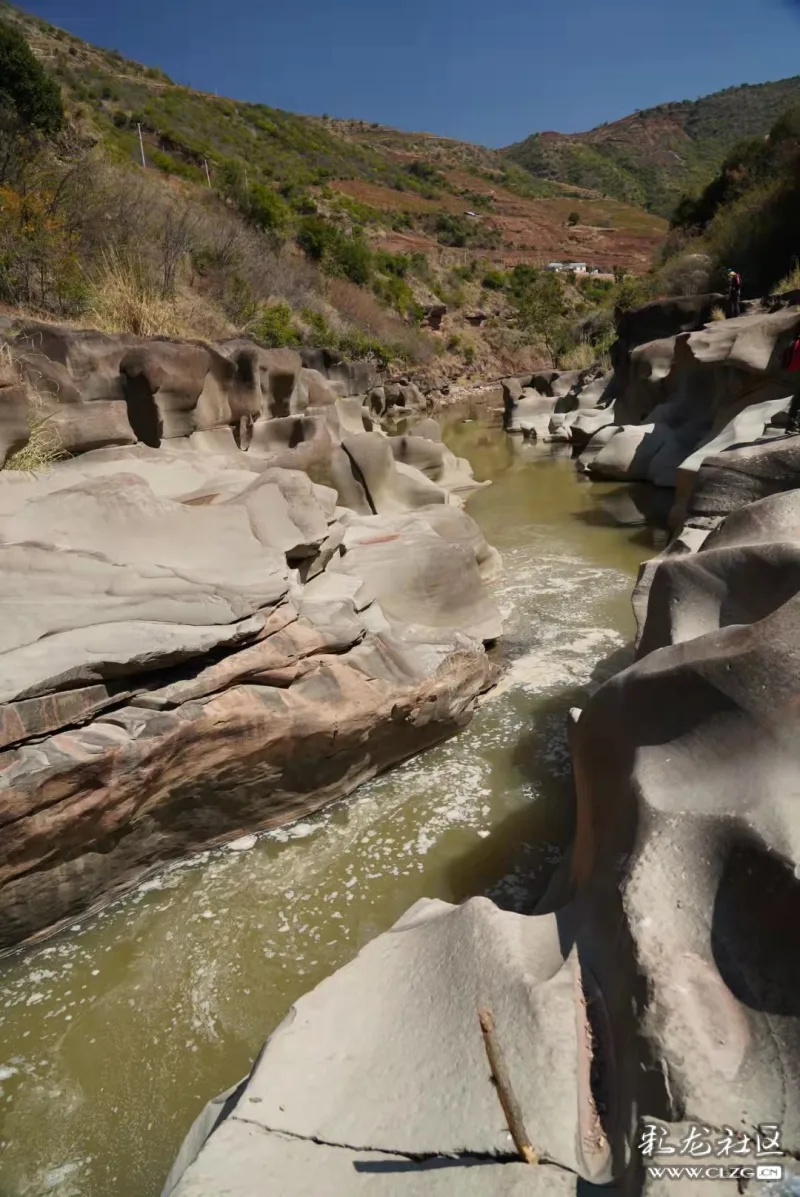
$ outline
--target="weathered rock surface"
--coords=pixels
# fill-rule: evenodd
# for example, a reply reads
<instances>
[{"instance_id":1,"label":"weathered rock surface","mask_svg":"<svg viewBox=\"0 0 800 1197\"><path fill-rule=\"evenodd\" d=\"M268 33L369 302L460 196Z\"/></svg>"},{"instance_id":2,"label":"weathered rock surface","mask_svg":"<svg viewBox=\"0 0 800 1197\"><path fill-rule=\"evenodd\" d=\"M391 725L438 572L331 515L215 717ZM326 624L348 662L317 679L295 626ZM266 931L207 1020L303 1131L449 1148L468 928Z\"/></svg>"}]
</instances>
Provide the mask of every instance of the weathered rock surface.
<instances>
[{"instance_id":1,"label":"weathered rock surface","mask_svg":"<svg viewBox=\"0 0 800 1197\"><path fill-rule=\"evenodd\" d=\"M220 347L28 326L9 345L9 363L0 379L0 437L6 450L22 447L31 427L30 388L37 386L37 407L59 419L68 410L76 435L60 445L74 455L36 473L0 472L0 591L5 613L0 638L0 950L103 900L164 860L311 812L464 724L496 673L482 647L501 632L500 617L483 584L499 563L457 496L476 487L468 464L450 454L431 420L397 445L376 429L354 386L373 382L371 373L333 360L232 342ZM106 437L108 410L127 434Z\"/></svg>"},{"instance_id":2,"label":"weathered rock surface","mask_svg":"<svg viewBox=\"0 0 800 1197\"><path fill-rule=\"evenodd\" d=\"M781 366L786 348L800 329L800 312L785 309L771 314L758 310L734 320L717 321L668 337L642 342L638 338L652 328L661 327L656 316L683 318L686 300L673 312L668 300L623 318L615 358L617 366L613 387L616 396L611 417L618 431L611 437L605 435L599 450L590 438L580 465L596 477L678 487L673 523L679 526L693 479L704 459L776 436L772 423L787 410L798 381ZM606 432L610 413L600 408L582 413L583 428ZM567 434L567 420L557 422L553 435L578 441L578 418ZM694 309L690 304L686 320L692 323Z\"/></svg>"},{"instance_id":3,"label":"weathered rock surface","mask_svg":"<svg viewBox=\"0 0 800 1197\"><path fill-rule=\"evenodd\" d=\"M749 1137L736 1161L754 1165L758 1129L778 1126L786 1166L800 1150L800 967L794 945L800 907L800 437L727 451L702 463L686 505L689 519L665 553L644 568L636 597L641 632L637 662L600 686L583 711L573 711L570 731L577 797L575 842L535 915L523 918L476 898L459 908L423 900L347 966L298 1002L264 1048L247 1080L206 1110L190 1133L164 1190L165 1197L207 1197L226 1190L249 1197L268 1183L288 1197L313 1193L324 1168L326 1193L437 1192L510 1192L585 1193L602 1184L621 1194L728 1194L736 1181L646 1178L637 1146L644 1123L658 1123L675 1146L695 1125L712 1145L726 1134ZM521 1176L489 1076L476 1014L490 1006L527 1127L545 1166ZM673 1148L651 1161L660 1164L697 1164L697 1156Z\"/></svg>"},{"instance_id":4,"label":"weathered rock surface","mask_svg":"<svg viewBox=\"0 0 800 1197\"><path fill-rule=\"evenodd\" d=\"M607 401L610 376L599 377L595 368L582 371L550 371L504 380L502 384L504 408L504 426L507 432L517 433L540 440L549 439L551 433L564 440L572 439L566 430L580 413L591 411L598 405Z\"/></svg>"}]
</instances>

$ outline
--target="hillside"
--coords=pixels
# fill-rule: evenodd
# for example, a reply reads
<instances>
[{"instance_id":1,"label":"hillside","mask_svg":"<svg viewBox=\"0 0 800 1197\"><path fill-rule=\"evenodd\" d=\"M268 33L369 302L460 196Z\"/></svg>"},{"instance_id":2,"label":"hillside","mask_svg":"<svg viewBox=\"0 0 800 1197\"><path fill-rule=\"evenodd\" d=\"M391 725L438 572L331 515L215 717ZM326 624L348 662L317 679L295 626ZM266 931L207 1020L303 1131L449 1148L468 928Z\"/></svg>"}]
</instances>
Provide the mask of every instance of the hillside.
<instances>
[{"instance_id":1,"label":"hillside","mask_svg":"<svg viewBox=\"0 0 800 1197\"><path fill-rule=\"evenodd\" d=\"M747 298L771 292L797 291L800 286L800 233L796 216L800 206L800 110L796 106L776 121L767 136L740 141L727 156L720 171L699 196L685 199L676 208L669 237L662 251L667 275L677 280L695 273L699 264L705 262L710 270L731 266L741 273Z\"/></svg>"},{"instance_id":2,"label":"hillside","mask_svg":"<svg viewBox=\"0 0 800 1197\"><path fill-rule=\"evenodd\" d=\"M163 173L203 184L207 161L212 187L233 163L248 171L248 181L276 186L298 203L297 192L308 191L318 200L322 187L335 194L321 197L341 211L340 196L360 200L372 209L362 215L376 244L395 242L394 231L411 232L415 249L436 254L442 246L482 253L501 266L587 256L599 267L646 270L666 226L628 204L599 203L597 194L534 179L495 151L426 134L409 134L357 121L339 121L297 115L262 105L238 102L174 84L158 68L141 66L112 51L99 49L18 10L0 6L0 12L20 26L40 61L60 84L72 116L88 136L99 137L117 159L139 161L140 149L137 125L141 126L147 163ZM465 235L435 229L437 215L461 216L479 206L480 231L473 226ZM566 226L566 216L573 210L580 216L578 230Z\"/></svg>"},{"instance_id":3,"label":"hillside","mask_svg":"<svg viewBox=\"0 0 800 1197\"><path fill-rule=\"evenodd\" d=\"M509 374L548 362L591 357L578 323L601 302L607 312L595 327L602 340L624 276L645 274L669 229L662 217L588 189L534 178L496 151L424 133L407 133L364 122L305 116L213 95L175 84L157 66L143 66L8 6L0 6L0 52L37 77L59 110L53 129L26 130L22 108L0 135L0 304L5 315L19 312L120 331L218 339L244 335L268 346L319 345L402 374L411 365L437 379ZM582 261L609 277L548 287L539 269L552 259ZM532 314L544 302L559 334L543 338Z\"/></svg>"},{"instance_id":4,"label":"hillside","mask_svg":"<svg viewBox=\"0 0 800 1197\"><path fill-rule=\"evenodd\" d=\"M778 118L800 100L800 76L776 82L730 88L694 101L682 101L644 110L581 134L536 133L502 151L509 160L539 178L589 188L669 217L682 194L700 191L718 171L728 151L743 137L765 136Z\"/></svg>"}]
</instances>

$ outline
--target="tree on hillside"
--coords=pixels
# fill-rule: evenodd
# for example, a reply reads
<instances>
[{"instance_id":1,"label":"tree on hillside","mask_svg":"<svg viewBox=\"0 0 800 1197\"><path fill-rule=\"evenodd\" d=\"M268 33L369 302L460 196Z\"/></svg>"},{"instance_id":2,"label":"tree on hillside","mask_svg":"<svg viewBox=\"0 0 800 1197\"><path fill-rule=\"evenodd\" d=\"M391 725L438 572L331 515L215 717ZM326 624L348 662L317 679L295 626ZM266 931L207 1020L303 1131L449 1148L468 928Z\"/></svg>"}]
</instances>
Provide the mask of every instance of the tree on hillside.
<instances>
[{"instance_id":1,"label":"tree on hillside","mask_svg":"<svg viewBox=\"0 0 800 1197\"><path fill-rule=\"evenodd\" d=\"M577 226L580 222L580 216L579 212L571 211L567 218L567 225L571 227Z\"/></svg>"},{"instance_id":2,"label":"tree on hillside","mask_svg":"<svg viewBox=\"0 0 800 1197\"><path fill-rule=\"evenodd\" d=\"M5 22L0 22L0 112L4 117L15 116L23 128L36 131L51 137L64 126L64 114L60 90L56 82L47 75L35 57L22 34Z\"/></svg>"},{"instance_id":3,"label":"tree on hillside","mask_svg":"<svg viewBox=\"0 0 800 1197\"><path fill-rule=\"evenodd\" d=\"M570 339L563 281L558 274L548 272L537 276L517 298L518 322L521 330L533 340L538 340L543 343L555 368Z\"/></svg>"}]
</instances>

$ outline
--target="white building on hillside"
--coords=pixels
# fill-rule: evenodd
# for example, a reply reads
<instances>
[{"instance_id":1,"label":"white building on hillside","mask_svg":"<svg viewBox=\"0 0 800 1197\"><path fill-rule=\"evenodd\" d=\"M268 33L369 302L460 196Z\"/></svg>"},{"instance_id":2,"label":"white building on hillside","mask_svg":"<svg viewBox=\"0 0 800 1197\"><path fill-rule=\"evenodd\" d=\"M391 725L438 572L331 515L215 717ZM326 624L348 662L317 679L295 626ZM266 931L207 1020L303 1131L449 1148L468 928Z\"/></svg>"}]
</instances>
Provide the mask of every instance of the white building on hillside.
<instances>
[{"instance_id":1,"label":"white building on hillside","mask_svg":"<svg viewBox=\"0 0 800 1197\"><path fill-rule=\"evenodd\" d=\"M547 264L546 269L548 271L557 273L566 272L572 272L576 274L586 274L588 270L587 264L583 262L559 261L554 261Z\"/></svg>"}]
</instances>

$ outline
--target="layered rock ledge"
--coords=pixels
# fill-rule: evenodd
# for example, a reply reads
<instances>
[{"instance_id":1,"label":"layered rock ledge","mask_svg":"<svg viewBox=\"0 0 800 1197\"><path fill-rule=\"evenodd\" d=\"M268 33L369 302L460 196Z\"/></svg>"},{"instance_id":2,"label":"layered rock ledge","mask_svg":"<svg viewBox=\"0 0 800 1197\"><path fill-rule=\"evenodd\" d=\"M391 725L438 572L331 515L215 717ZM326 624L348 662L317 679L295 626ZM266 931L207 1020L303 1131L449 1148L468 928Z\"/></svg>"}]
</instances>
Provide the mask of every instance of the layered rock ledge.
<instances>
[{"instance_id":1,"label":"layered rock ledge","mask_svg":"<svg viewBox=\"0 0 800 1197\"><path fill-rule=\"evenodd\" d=\"M314 370L290 350L266 351L244 341L217 346L28 325L6 340L0 384L0 448L12 465L45 446L63 460L0 472L0 830L0 948L6 948L108 898L165 860L300 816L350 792L365 779L461 728L495 675L483 647L501 634L501 618L484 585L500 564L462 503L476 485L469 465L446 450L435 422L423 419L408 436L386 437L363 403L375 380L367 367L320 358Z\"/></svg>"}]
</instances>

